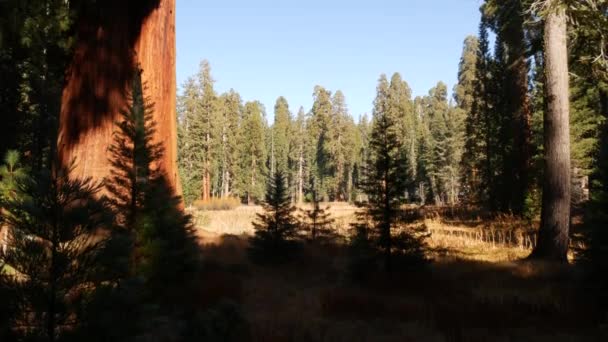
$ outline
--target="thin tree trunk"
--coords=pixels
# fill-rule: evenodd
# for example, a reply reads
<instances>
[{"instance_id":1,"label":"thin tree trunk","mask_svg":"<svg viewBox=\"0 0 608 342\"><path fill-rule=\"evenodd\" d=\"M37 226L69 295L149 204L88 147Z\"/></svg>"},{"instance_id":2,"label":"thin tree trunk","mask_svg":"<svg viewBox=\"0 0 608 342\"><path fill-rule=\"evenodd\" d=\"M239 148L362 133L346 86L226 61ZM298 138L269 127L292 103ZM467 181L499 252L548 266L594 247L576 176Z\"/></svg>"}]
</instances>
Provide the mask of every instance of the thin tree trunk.
<instances>
[{"instance_id":1,"label":"thin tree trunk","mask_svg":"<svg viewBox=\"0 0 608 342\"><path fill-rule=\"evenodd\" d=\"M548 14L545 24L545 60L547 112L544 121L544 138L545 162L541 219L541 224L538 236L538 243L530 257L544 259L566 263L569 239L570 211L570 199L571 195L570 182L570 145L569 122L569 86L567 36L567 20L564 8L559 7Z\"/></svg>"},{"instance_id":2,"label":"thin tree trunk","mask_svg":"<svg viewBox=\"0 0 608 342\"><path fill-rule=\"evenodd\" d=\"M250 190L248 193L248 205L251 205L252 203L252 199L251 192L253 192L255 188L256 184L256 179L255 175L256 175L255 171L255 167L256 161L255 156L252 156L251 175L251 185Z\"/></svg>"},{"instance_id":3,"label":"thin tree trunk","mask_svg":"<svg viewBox=\"0 0 608 342\"><path fill-rule=\"evenodd\" d=\"M298 203L302 204L303 198L303 166L304 162L303 151L303 145L300 145L299 159L298 164Z\"/></svg>"},{"instance_id":4,"label":"thin tree trunk","mask_svg":"<svg viewBox=\"0 0 608 342\"><path fill-rule=\"evenodd\" d=\"M206 201L210 199L211 190L210 171L210 134L206 132L205 142L206 140L205 155L203 179L203 186L202 201ZM210 129L210 126L207 128Z\"/></svg>"}]
</instances>

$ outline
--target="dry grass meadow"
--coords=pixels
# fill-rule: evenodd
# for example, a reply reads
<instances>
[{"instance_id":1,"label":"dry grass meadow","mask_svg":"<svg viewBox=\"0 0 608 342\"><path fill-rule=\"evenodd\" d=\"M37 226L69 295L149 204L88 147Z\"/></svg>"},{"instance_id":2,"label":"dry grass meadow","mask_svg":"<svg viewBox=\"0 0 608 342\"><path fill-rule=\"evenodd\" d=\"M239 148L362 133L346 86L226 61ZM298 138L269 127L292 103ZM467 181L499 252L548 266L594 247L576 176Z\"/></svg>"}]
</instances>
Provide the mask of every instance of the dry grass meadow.
<instances>
[{"instance_id":1,"label":"dry grass meadow","mask_svg":"<svg viewBox=\"0 0 608 342\"><path fill-rule=\"evenodd\" d=\"M248 235L252 233L251 222L262 208L254 206L241 206L231 211L193 211L207 266L204 285L200 292L209 305L225 299L239 303L249 324L251 339L255 341L608 341L608 317L601 317L592 290L585 290L583 274L578 267L570 266L557 268L521 261L534 246L533 223L502 217L491 220L475 218L459 219L433 212L423 215L421 221L429 233L429 256L434 261L422 270L397 272L389 276L377 271L361 282L354 283L348 276L348 251L342 243L327 245L307 245L293 262L277 267L265 267L250 263L246 251ZM338 233L346 234L353 219L356 207L341 203L331 203L330 208Z\"/></svg>"}]
</instances>

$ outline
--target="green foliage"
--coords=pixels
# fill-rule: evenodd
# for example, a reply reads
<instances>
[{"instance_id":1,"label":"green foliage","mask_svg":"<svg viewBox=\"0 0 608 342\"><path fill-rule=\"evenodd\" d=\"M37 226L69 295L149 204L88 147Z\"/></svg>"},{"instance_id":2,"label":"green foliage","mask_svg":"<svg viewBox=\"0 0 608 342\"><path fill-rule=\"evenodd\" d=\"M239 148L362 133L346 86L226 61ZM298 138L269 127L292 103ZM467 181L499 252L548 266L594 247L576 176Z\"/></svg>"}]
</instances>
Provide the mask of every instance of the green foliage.
<instances>
[{"instance_id":1,"label":"green foliage","mask_svg":"<svg viewBox=\"0 0 608 342\"><path fill-rule=\"evenodd\" d=\"M263 106L258 102L246 102L244 111L241 132L242 143L240 146L241 150L239 181L240 195L245 198L248 204L252 203L263 198L266 179L267 169L266 163L267 159L267 151L265 143L265 137L266 125Z\"/></svg>"},{"instance_id":2,"label":"green foliage","mask_svg":"<svg viewBox=\"0 0 608 342\"><path fill-rule=\"evenodd\" d=\"M4 160L4 164L0 167L0 200L7 200L12 198L14 199L18 194L18 185L28 177L28 170L22 166L20 155L18 151L11 150L6 153Z\"/></svg>"},{"instance_id":3,"label":"green foliage","mask_svg":"<svg viewBox=\"0 0 608 342\"><path fill-rule=\"evenodd\" d=\"M3 124L0 128L0 155L4 155L8 149L17 149L29 152L26 162L35 170L50 167L56 142L58 117L60 109L66 67L70 59L73 40L73 24L77 15L75 7L64 1L29 1L9 0L0 2L0 70L3 79L0 88L0 115L3 119Z\"/></svg>"},{"instance_id":4,"label":"green foliage","mask_svg":"<svg viewBox=\"0 0 608 342\"><path fill-rule=\"evenodd\" d=\"M301 106L291 128L290 145L290 155L289 153L291 175L293 188L293 195L295 202L301 203L304 199L304 191L306 171L306 157L307 145L309 138L306 134L306 115L303 108Z\"/></svg>"},{"instance_id":5,"label":"green foliage","mask_svg":"<svg viewBox=\"0 0 608 342\"><path fill-rule=\"evenodd\" d=\"M178 130L178 157L180 177L182 185L184 201L189 204L200 197L202 186L201 160L200 151L200 142L195 133L198 129L198 101L199 97L197 85L194 78L189 78L184 85L183 95L178 98L178 115L179 119Z\"/></svg>"},{"instance_id":6,"label":"green foliage","mask_svg":"<svg viewBox=\"0 0 608 342\"><path fill-rule=\"evenodd\" d=\"M83 325L83 312L86 308L88 298L101 288L116 285L116 270L121 258L115 254L109 259L106 253L112 237L113 213L106 200L97 199L101 186L94 184L88 179L81 180L70 178L70 169L59 169L52 173L43 171L18 183L18 188L23 197L6 199L2 204L6 212L5 221L10 230L7 252L1 256L0 264L9 264L16 271L9 278L6 285L13 294L8 306L16 308L12 322L16 326L28 326L25 330L17 330L24 338L52 340L66 339Z\"/></svg>"},{"instance_id":7,"label":"green foliage","mask_svg":"<svg viewBox=\"0 0 608 342\"><path fill-rule=\"evenodd\" d=\"M289 142L291 123L292 120L287 101L284 97L279 97L276 102L274 109L274 123L272 127L272 137L271 150L272 156L271 169L279 170L288 175L289 167Z\"/></svg>"},{"instance_id":8,"label":"green foliage","mask_svg":"<svg viewBox=\"0 0 608 342\"><path fill-rule=\"evenodd\" d=\"M262 205L264 209L264 213L257 214L257 220L253 222L255 233L250 239L250 247L249 251L252 258L256 261L274 264L281 263L294 256L298 245L297 240L299 232L299 225L294 215L295 207L291 205L286 186L286 176L280 171L276 171L267 187L265 200Z\"/></svg>"},{"instance_id":9,"label":"green foliage","mask_svg":"<svg viewBox=\"0 0 608 342\"><path fill-rule=\"evenodd\" d=\"M223 157L223 165L227 167L229 160L228 156L229 150L226 145L223 150L224 154L220 154L222 139L227 139L227 128L234 114L230 111L222 112L219 99L214 89L214 81L211 75L211 69L207 60L201 62L197 80L191 78L186 82L183 96L179 98L180 133L179 150L180 173L184 187L185 200L188 204L199 198L206 199L211 196L212 191L220 192L217 187L212 188L212 184L218 184L219 174L220 157Z\"/></svg>"},{"instance_id":10,"label":"green foliage","mask_svg":"<svg viewBox=\"0 0 608 342\"><path fill-rule=\"evenodd\" d=\"M420 100L423 114L421 122L418 170L418 182L425 186L419 187L426 194L419 194L420 197L429 198L437 205L448 204L453 205L458 202L460 193L460 165L464 142L463 137L464 120L462 111L452 108L447 101L447 86L441 82L430 91L428 96Z\"/></svg>"},{"instance_id":11,"label":"green foliage","mask_svg":"<svg viewBox=\"0 0 608 342\"><path fill-rule=\"evenodd\" d=\"M308 126L309 134L311 141L309 153L309 161L310 173L318 180L319 194L321 198L329 199L329 189L328 179L331 175L331 163L329 147L331 140L330 134L332 113L333 109L331 101L331 92L320 86L316 86L313 95L314 99Z\"/></svg>"},{"instance_id":12,"label":"green foliage","mask_svg":"<svg viewBox=\"0 0 608 342\"><path fill-rule=\"evenodd\" d=\"M359 214L359 221L356 225L358 237L371 235L376 246L384 257L384 267L387 272L391 272L393 263L393 250L395 246L393 230L397 228L402 203L404 203L408 180L404 153L400 148L397 122L398 118L390 109L387 95L389 87L386 77L381 75L377 88L377 95L375 100L372 127L366 164L364 170L364 178L361 185L368 197L368 201L363 206L364 210Z\"/></svg>"},{"instance_id":13,"label":"green foliage","mask_svg":"<svg viewBox=\"0 0 608 342\"><path fill-rule=\"evenodd\" d=\"M219 175L216 185L220 190L221 197L228 197L233 193L237 193L239 153L239 126L241 119L241 113L242 101L239 94L232 90L221 95L219 99L220 103L219 105L221 112L219 130L220 128L219 157L218 171ZM215 193L219 192L216 189Z\"/></svg>"}]
</instances>

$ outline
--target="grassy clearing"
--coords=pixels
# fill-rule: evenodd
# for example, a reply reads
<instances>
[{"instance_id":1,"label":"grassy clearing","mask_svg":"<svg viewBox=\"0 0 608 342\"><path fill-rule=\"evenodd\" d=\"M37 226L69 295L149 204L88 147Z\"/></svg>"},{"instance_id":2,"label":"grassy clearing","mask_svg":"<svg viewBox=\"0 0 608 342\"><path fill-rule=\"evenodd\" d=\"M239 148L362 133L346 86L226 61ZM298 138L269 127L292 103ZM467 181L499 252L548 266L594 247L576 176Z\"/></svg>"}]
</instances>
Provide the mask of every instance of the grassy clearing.
<instances>
[{"instance_id":1,"label":"grassy clearing","mask_svg":"<svg viewBox=\"0 0 608 342\"><path fill-rule=\"evenodd\" d=\"M530 229L529 223L506 216L499 217L493 220L482 220L478 218L472 218L465 220L439 218L435 213L424 217L421 221L413 224L423 224L431 234L428 242L433 251L432 258L461 259L495 262L516 260L528 256L535 242L534 237L534 231ZM248 235L253 233L253 227L252 222L263 209L259 206L240 206L232 210L221 210L207 211L195 210L191 212L194 216L198 234L205 241L216 241L223 235ZM339 235L348 237L350 224L354 222L357 208L351 205L343 203L329 203L322 206L329 206L329 212L334 220L334 228ZM301 209L310 209L309 205L303 205Z\"/></svg>"},{"instance_id":2,"label":"grassy clearing","mask_svg":"<svg viewBox=\"0 0 608 342\"><path fill-rule=\"evenodd\" d=\"M348 253L343 245L306 245L301 256L292 263L278 268L266 268L250 263L246 255L247 238L252 229L250 223L259 207L240 207L233 211L201 213L206 217L200 222L199 231L209 272L204 278L204 293L206 304L226 298L241 304L249 324L253 341L602 341L608 332L604 327L608 321L600 315L593 291L586 287L582 272L574 266L556 268L517 261L529 253L531 246L500 240L489 241L472 233L462 233L462 229L476 230L481 222L446 220L437 217L423 218L422 222L432 233L430 240L434 262L422 271L397 273L388 278L384 273L372 274L365 283L354 284L347 275ZM333 204L330 210L343 229L353 220L354 207ZM521 229L516 222L507 222L503 217L501 222L482 221L496 229L509 225L514 229Z\"/></svg>"}]
</instances>

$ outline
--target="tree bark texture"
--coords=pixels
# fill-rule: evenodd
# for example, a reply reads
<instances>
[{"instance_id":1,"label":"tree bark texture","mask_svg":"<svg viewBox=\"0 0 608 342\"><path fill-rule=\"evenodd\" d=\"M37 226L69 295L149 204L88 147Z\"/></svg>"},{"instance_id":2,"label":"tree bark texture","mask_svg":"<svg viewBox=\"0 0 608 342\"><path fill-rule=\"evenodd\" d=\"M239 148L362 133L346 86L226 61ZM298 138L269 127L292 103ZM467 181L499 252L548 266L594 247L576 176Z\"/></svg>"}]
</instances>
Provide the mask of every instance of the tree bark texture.
<instances>
[{"instance_id":1,"label":"tree bark texture","mask_svg":"<svg viewBox=\"0 0 608 342\"><path fill-rule=\"evenodd\" d=\"M152 0L127 2L114 0L108 0L81 10L77 25L77 37L73 59L66 75L66 84L63 91L58 142L59 161L66 166L75 162L73 175L79 177L90 177L99 182L110 174L109 149L113 136L113 132L121 110L127 105L127 96L133 75L139 66L142 70L142 79L146 88L144 95L150 103L154 104L154 120L158 126L154 139L164 145L164 155L156 166L161 170L176 194L181 194L177 168L177 143L175 59L175 0Z\"/></svg>"},{"instance_id":2,"label":"tree bark texture","mask_svg":"<svg viewBox=\"0 0 608 342\"><path fill-rule=\"evenodd\" d=\"M570 163L569 105L569 84L567 38L567 20L564 8L557 7L548 14L545 23L545 39L544 37L547 111L544 121L544 138L545 160L541 222L538 238L538 244L530 257L561 262L567 262L567 255L569 240L570 212L570 200L571 196L570 181L571 172Z\"/></svg>"}]
</instances>

